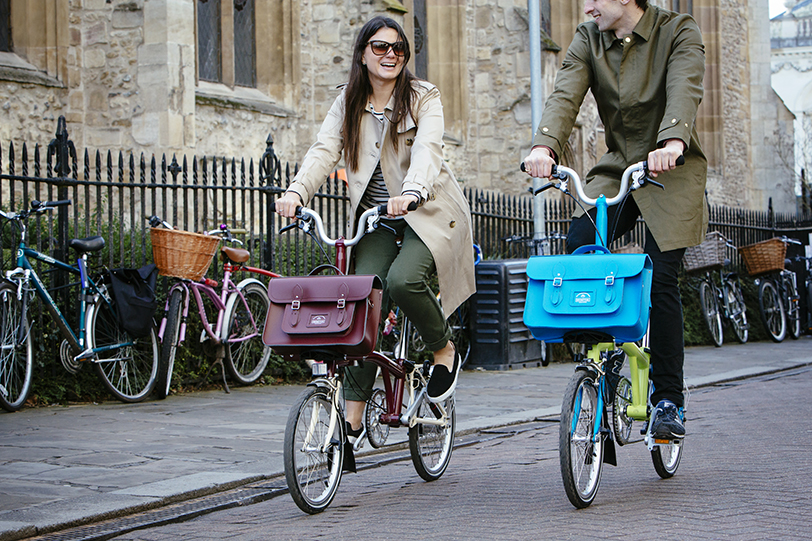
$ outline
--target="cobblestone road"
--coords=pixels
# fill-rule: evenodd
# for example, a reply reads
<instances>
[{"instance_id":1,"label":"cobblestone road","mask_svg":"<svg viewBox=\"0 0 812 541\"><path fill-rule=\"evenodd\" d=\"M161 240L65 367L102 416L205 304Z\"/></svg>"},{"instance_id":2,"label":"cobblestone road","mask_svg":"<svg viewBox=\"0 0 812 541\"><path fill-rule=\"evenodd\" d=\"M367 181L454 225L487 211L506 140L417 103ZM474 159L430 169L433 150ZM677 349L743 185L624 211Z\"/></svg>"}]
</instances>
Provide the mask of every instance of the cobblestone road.
<instances>
[{"instance_id":1,"label":"cobblestone road","mask_svg":"<svg viewBox=\"0 0 812 541\"><path fill-rule=\"evenodd\" d=\"M626 541L656 539L809 539L812 535L812 457L808 445L812 437L812 367L703 389L693 392L689 406L688 439L680 468L674 478L661 481L654 471L648 451L640 444L618 448L619 467L606 466L597 499L587 510L574 510L565 496L560 478L557 445L558 422L541 422L502 429L507 436L456 449L447 473L437 482L425 483L417 476L410 461L403 461L345 476L331 508L317 516L303 515L287 494L256 504L208 514L189 521L129 533L116 537L117 541L199 539L450 539L617 539Z\"/></svg>"}]
</instances>

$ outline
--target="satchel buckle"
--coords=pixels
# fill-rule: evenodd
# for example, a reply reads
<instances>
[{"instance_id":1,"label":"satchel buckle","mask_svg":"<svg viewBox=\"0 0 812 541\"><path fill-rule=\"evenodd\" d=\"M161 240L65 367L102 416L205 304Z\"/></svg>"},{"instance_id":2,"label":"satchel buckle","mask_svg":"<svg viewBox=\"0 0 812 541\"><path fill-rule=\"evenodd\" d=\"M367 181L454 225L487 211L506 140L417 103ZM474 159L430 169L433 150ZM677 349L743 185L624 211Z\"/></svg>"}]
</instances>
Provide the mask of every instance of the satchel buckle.
<instances>
[{"instance_id":1,"label":"satchel buckle","mask_svg":"<svg viewBox=\"0 0 812 541\"><path fill-rule=\"evenodd\" d=\"M300 308L300 300L298 299L296 299L291 302L291 306L292 310L299 310Z\"/></svg>"},{"instance_id":2,"label":"satchel buckle","mask_svg":"<svg viewBox=\"0 0 812 541\"><path fill-rule=\"evenodd\" d=\"M341 309L345 308L345 306L346 300L343 298L339 298L337 301L338 308Z\"/></svg>"},{"instance_id":3,"label":"satchel buckle","mask_svg":"<svg viewBox=\"0 0 812 541\"><path fill-rule=\"evenodd\" d=\"M612 286L614 283L614 276L612 275L608 275L610 276L606 276L605 281L605 285L608 286Z\"/></svg>"},{"instance_id":4,"label":"satchel buckle","mask_svg":"<svg viewBox=\"0 0 812 541\"><path fill-rule=\"evenodd\" d=\"M553 279L552 283L554 287L561 287L563 282L563 279L559 276L558 276L554 278Z\"/></svg>"}]
</instances>

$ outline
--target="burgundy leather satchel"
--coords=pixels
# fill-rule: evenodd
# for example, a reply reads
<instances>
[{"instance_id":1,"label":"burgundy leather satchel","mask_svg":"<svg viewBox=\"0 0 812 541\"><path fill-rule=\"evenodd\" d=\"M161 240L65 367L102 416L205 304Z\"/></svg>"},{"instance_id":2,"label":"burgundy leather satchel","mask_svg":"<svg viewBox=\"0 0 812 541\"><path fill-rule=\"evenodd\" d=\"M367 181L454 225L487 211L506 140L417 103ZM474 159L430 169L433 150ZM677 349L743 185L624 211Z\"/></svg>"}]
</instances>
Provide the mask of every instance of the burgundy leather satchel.
<instances>
[{"instance_id":1,"label":"burgundy leather satchel","mask_svg":"<svg viewBox=\"0 0 812 541\"><path fill-rule=\"evenodd\" d=\"M381 315L382 283L376 275L317 275L276 278L270 280L268 289L270 305L262 337L265 344L281 355L299 354L303 351L317 349L344 355L359 356L368 354L375 348Z\"/></svg>"}]
</instances>

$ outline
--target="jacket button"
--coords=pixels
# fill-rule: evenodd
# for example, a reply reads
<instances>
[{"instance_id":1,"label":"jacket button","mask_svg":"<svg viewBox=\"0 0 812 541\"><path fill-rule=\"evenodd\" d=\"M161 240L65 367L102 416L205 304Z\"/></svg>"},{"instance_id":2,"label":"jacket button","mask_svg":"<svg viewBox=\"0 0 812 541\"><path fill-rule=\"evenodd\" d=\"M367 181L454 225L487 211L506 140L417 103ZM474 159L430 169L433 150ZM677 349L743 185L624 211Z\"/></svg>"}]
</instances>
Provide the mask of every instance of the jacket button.
<instances>
[{"instance_id":1,"label":"jacket button","mask_svg":"<svg viewBox=\"0 0 812 541\"><path fill-rule=\"evenodd\" d=\"M450 229L451 228L454 228L456 226L456 222L455 221L451 221L449 224Z\"/></svg>"},{"instance_id":2,"label":"jacket button","mask_svg":"<svg viewBox=\"0 0 812 541\"><path fill-rule=\"evenodd\" d=\"M380 143L378 142L375 143L376 148L380 148Z\"/></svg>"}]
</instances>

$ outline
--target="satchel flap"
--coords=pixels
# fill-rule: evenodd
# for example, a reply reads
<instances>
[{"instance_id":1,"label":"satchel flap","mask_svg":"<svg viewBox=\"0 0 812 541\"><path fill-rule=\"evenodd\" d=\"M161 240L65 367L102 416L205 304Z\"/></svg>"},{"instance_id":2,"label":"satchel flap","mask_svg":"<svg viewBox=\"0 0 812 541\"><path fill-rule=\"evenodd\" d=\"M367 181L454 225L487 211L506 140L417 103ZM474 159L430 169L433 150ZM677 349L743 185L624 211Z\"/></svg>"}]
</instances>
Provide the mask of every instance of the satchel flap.
<instances>
[{"instance_id":1,"label":"satchel flap","mask_svg":"<svg viewBox=\"0 0 812 541\"><path fill-rule=\"evenodd\" d=\"M542 309L549 314L610 314L619 311L624 301L624 287L642 287L641 283L626 284L627 280L641 276L645 268L651 268L651 261L646 254L594 254L588 255L539 256L530 259L527 268L530 289L542 289Z\"/></svg>"},{"instance_id":2,"label":"satchel flap","mask_svg":"<svg viewBox=\"0 0 812 541\"><path fill-rule=\"evenodd\" d=\"M343 297L346 302L354 302L368 297L374 289L382 289L381 281L376 275L320 275L318 276L305 276L273 278L269 281L268 294L271 302L277 304L289 304L296 300L302 303L313 303L334 302Z\"/></svg>"},{"instance_id":3,"label":"satchel flap","mask_svg":"<svg viewBox=\"0 0 812 541\"><path fill-rule=\"evenodd\" d=\"M534 280L552 280L557 277L563 280L603 279L613 273L615 278L625 278L635 276L641 273L643 269L653 267L647 254L584 254L576 255L535 256L529 259L526 270L528 278Z\"/></svg>"}]
</instances>

